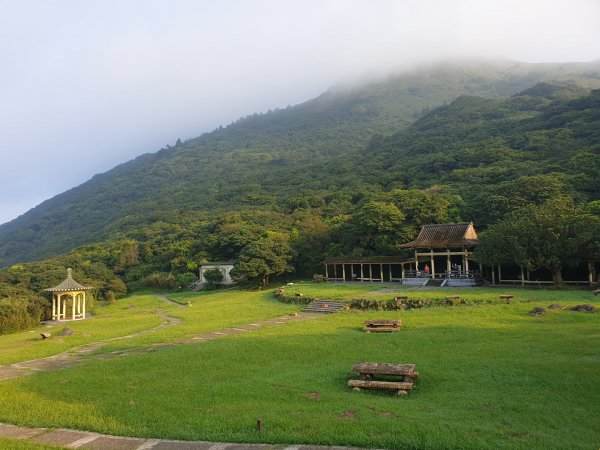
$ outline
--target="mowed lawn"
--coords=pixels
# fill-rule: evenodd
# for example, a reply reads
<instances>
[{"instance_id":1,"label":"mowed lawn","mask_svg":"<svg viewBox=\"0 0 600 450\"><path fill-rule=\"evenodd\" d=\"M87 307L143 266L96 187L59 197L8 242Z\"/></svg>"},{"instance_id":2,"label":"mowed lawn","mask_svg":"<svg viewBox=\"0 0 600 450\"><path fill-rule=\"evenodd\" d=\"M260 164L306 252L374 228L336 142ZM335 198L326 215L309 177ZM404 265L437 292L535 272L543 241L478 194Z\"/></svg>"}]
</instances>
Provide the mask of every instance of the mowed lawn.
<instances>
[{"instance_id":1,"label":"mowed lawn","mask_svg":"<svg viewBox=\"0 0 600 450\"><path fill-rule=\"evenodd\" d=\"M515 288L515 293L535 292L536 298L527 303L429 308L404 311L341 312L311 321L292 323L197 344L172 347L155 352L106 361L91 361L81 366L0 383L0 421L21 425L76 428L113 434L191 440L282 443L306 443L388 448L570 448L597 448L600 442L600 314L554 309L537 318L527 313L534 307L557 302L568 306L595 301L589 291L522 291ZM354 392L347 387L351 365L360 361L415 363L421 376L416 389L409 397L399 397L383 392ZM245 313L241 298L220 293L192 297L191 312L197 303L217 297L232 318L241 321ZM365 334L362 330L363 320L377 318L402 319L402 332L389 334ZM260 303L265 310L274 307L269 293L247 293L256 305L248 307L253 317ZM327 298L335 286L331 285L311 294ZM263 432L256 431L257 417L263 417ZM478 293L496 298L498 291ZM366 289L360 285L350 297Z\"/></svg>"}]
</instances>

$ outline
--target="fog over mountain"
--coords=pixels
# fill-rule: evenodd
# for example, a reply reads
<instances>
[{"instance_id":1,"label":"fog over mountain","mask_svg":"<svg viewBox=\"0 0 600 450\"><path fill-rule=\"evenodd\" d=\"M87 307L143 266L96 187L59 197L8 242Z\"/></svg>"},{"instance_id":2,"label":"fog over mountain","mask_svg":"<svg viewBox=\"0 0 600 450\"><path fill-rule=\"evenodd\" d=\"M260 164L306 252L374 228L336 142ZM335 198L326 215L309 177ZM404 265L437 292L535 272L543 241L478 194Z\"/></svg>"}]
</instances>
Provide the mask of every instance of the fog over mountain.
<instances>
[{"instance_id":1,"label":"fog over mountain","mask_svg":"<svg viewBox=\"0 0 600 450\"><path fill-rule=\"evenodd\" d=\"M489 1L469 0L437 1L361 0L221 2L174 0L80 2L76 1L51 2L33 1L1 1L0 28L0 96L1 177L5 189L0 197L0 223L8 221L39 203L143 153L156 151L180 138L186 140L250 114L293 105L318 95L332 85L353 83L411 69L420 64L460 58L508 58L527 62L588 61L600 57L600 4L594 0L548 1Z\"/></svg>"}]
</instances>

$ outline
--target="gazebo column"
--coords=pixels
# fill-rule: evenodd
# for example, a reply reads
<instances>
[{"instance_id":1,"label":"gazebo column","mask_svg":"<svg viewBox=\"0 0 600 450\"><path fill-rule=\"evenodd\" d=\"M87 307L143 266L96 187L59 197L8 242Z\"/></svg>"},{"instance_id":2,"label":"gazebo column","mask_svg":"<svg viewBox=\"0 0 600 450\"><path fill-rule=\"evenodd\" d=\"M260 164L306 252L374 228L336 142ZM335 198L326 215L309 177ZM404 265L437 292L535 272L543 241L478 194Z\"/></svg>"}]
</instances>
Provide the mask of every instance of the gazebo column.
<instances>
[{"instance_id":1,"label":"gazebo column","mask_svg":"<svg viewBox=\"0 0 600 450\"><path fill-rule=\"evenodd\" d=\"M402 263L401 268L401 278L403 282L405 278L405 267L404 263Z\"/></svg>"},{"instance_id":2,"label":"gazebo column","mask_svg":"<svg viewBox=\"0 0 600 450\"><path fill-rule=\"evenodd\" d=\"M492 273L492 284L495 285L496 283L495 271L494 264L491 265Z\"/></svg>"},{"instance_id":3,"label":"gazebo column","mask_svg":"<svg viewBox=\"0 0 600 450\"><path fill-rule=\"evenodd\" d=\"M76 312L76 308L77 298L76 294L72 294L72 320L75 320Z\"/></svg>"},{"instance_id":4,"label":"gazebo column","mask_svg":"<svg viewBox=\"0 0 600 450\"><path fill-rule=\"evenodd\" d=\"M346 276L345 265L346 264L342 263L342 273L343 281L346 281Z\"/></svg>"},{"instance_id":5,"label":"gazebo column","mask_svg":"<svg viewBox=\"0 0 600 450\"><path fill-rule=\"evenodd\" d=\"M52 313L51 317L53 321L54 320L56 319L56 297L54 293L52 296Z\"/></svg>"},{"instance_id":6,"label":"gazebo column","mask_svg":"<svg viewBox=\"0 0 600 450\"><path fill-rule=\"evenodd\" d=\"M364 270L362 262L360 265L361 277L361 282L365 281L364 280Z\"/></svg>"},{"instance_id":7,"label":"gazebo column","mask_svg":"<svg viewBox=\"0 0 600 450\"><path fill-rule=\"evenodd\" d=\"M335 278L337 279L337 264L334 263L333 265L334 277Z\"/></svg>"},{"instance_id":8,"label":"gazebo column","mask_svg":"<svg viewBox=\"0 0 600 450\"><path fill-rule=\"evenodd\" d=\"M383 263L380 263L380 278L382 283L384 282L383 265Z\"/></svg>"},{"instance_id":9,"label":"gazebo column","mask_svg":"<svg viewBox=\"0 0 600 450\"><path fill-rule=\"evenodd\" d=\"M435 277L435 269L434 256L434 252L432 248L430 251L431 257L430 255L431 263L431 278L434 279Z\"/></svg>"},{"instance_id":10,"label":"gazebo column","mask_svg":"<svg viewBox=\"0 0 600 450\"><path fill-rule=\"evenodd\" d=\"M451 273L451 262L450 249L447 249L447 263L446 267L447 277L450 277Z\"/></svg>"},{"instance_id":11,"label":"gazebo column","mask_svg":"<svg viewBox=\"0 0 600 450\"><path fill-rule=\"evenodd\" d=\"M415 268L416 276L418 276L419 267L418 266L418 257L417 250L415 250Z\"/></svg>"},{"instance_id":12,"label":"gazebo column","mask_svg":"<svg viewBox=\"0 0 600 450\"><path fill-rule=\"evenodd\" d=\"M84 320L86 316L86 294L84 291L83 295L82 304L82 313Z\"/></svg>"},{"instance_id":13,"label":"gazebo column","mask_svg":"<svg viewBox=\"0 0 600 450\"><path fill-rule=\"evenodd\" d=\"M464 259L465 263L464 265L466 274L468 275L469 271L468 253L468 252L465 248L464 253Z\"/></svg>"},{"instance_id":14,"label":"gazebo column","mask_svg":"<svg viewBox=\"0 0 600 450\"><path fill-rule=\"evenodd\" d=\"M329 278L328 273L328 264L326 263L324 264L325 268L325 277L328 278Z\"/></svg>"}]
</instances>

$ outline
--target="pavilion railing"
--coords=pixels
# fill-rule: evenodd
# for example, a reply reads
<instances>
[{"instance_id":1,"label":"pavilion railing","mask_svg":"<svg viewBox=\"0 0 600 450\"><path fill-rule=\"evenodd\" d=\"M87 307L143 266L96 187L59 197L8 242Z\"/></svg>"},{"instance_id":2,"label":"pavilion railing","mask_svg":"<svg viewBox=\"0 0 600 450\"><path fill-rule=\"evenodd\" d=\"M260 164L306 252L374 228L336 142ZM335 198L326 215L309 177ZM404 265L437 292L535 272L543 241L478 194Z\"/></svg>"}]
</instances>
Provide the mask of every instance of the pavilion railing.
<instances>
[{"instance_id":1,"label":"pavilion railing","mask_svg":"<svg viewBox=\"0 0 600 450\"><path fill-rule=\"evenodd\" d=\"M460 270L450 270L452 271L436 272L434 278L438 278L471 279L479 278L481 275L479 271L469 270L470 271ZM421 270L417 271L413 270L407 270L403 273L405 278L432 278L432 273L427 271Z\"/></svg>"}]
</instances>

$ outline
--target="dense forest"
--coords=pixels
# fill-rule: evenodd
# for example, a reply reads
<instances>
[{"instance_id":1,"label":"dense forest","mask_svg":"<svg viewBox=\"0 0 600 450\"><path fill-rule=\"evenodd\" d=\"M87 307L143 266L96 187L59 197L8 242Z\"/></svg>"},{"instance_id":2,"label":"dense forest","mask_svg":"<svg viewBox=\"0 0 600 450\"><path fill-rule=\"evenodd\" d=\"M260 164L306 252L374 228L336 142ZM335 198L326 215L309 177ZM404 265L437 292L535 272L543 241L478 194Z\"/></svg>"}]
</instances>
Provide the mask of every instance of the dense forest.
<instances>
[{"instance_id":1,"label":"dense forest","mask_svg":"<svg viewBox=\"0 0 600 450\"><path fill-rule=\"evenodd\" d=\"M588 239L578 247L579 256L596 254L600 240L600 88L600 69L594 66L504 66L444 66L359 87L334 89L302 105L241 119L229 126L126 163L48 201L0 229L0 262L7 268L0 270L0 302L23 311L45 304L40 290L63 281L65 266L73 267L76 280L96 287L96 298L109 301L139 287L183 288L196 278L198 263L208 260L238 260L237 276L251 279L286 273L312 277L325 256L399 255L399 245L413 238L422 224L472 220L479 231L515 233L506 227L528 208L562 212L563 219L578 218L579 231L586 227ZM535 264L526 254L518 263ZM482 257L492 259L493 244Z\"/></svg>"}]
</instances>

